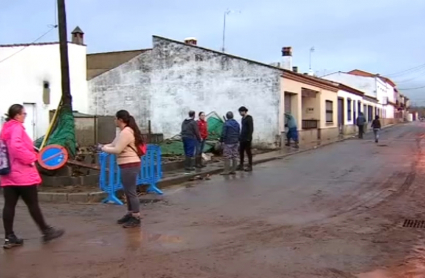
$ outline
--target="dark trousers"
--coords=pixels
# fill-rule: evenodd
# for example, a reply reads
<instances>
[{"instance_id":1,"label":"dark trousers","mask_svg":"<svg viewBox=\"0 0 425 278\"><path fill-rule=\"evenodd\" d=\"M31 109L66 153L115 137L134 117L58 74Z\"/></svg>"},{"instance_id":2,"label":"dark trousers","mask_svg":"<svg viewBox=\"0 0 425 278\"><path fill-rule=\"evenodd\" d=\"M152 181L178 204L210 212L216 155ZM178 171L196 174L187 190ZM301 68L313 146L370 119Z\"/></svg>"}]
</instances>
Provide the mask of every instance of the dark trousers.
<instances>
[{"instance_id":1,"label":"dark trousers","mask_svg":"<svg viewBox=\"0 0 425 278\"><path fill-rule=\"evenodd\" d=\"M137 192L137 178L140 171L140 166L135 166L137 167L122 167L120 168L121 172L121 184L122 182L124 192L127 199L127 204L128 212L137 213L141 212L140 211L140 201Z\"/></svg>"},{"instance_id":2,"label":"dark trousers","mask_svg":"<svg viewBox=\"0 0 425 278\"><path fill-rule=\"evenodd\" d=\"M3 187L4 199L3 218L3 222L6 236L13 234L13 226L16 206L20 196L23 200L28 208L30 214L33 219L39 228L42 232L48 229L48 225L46 224L40 208L38 202L38 198L37 185L31 186L7 186Z\"/></svg>"},{"instance_id":3,"label":"dark trousers","mask_svg":"<svg viewBox=\"0 0 425 278\"><path fill-rule=\"evenodd\" d=\"M186 157L190 157L191 158L195 156L196 152L197 145L198 143L196 139L190 138L184 138L182 139L183 143L184 152Z\"/></svg>"},{"instance_id":4,"label":"dark trousers","mask_svg":"<svg viewBox=\"0 0 425 278\"><path fill-rule=\"evenodd\" d=\"M248 158L248 162L251 167L252 165L252 158L251 145L251 141L241 141L240 144L240 165L243 165L244 163L244 155L246 151L246 153Z\"/></svg>"},{"instance_id":5,"label":"dark trousers","mask_svg":"<svg viewBox=\"0 0 425 278\"><path fill-rule=\"evenodd\" d=\"M359 135L358 135L361 140L363 138L364 130L364 125L359 125L358 127Z\"/></svg>"}]
</instances>

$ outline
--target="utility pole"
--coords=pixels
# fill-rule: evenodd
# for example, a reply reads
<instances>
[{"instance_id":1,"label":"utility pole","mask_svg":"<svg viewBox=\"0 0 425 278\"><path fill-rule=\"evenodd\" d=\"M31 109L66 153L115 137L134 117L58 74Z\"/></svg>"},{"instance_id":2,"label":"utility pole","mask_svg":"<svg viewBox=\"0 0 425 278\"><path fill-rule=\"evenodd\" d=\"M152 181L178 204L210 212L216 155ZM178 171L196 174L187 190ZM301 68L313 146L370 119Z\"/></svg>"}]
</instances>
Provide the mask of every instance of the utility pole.
<instances>
[{"instance_id":1,"label":"utility pole","mask_svg":"<svg viewBox=\"0 0 425 278\"><path fill-rule=\"evenodd\" d=\"M310 48L309 57L309 70L312 70L312 54L315 50L315 48L313 47Z\"/></svg>"},{"instance_id":2,"label":"utility pole","mask_svg":"<svg viewBox=\"0 0 425 278\"><path fill-rule=\"evenodd\" d=\"M69 64L68 55L67 27L66 22L66 13L65 0L57 0L58 12L58 19L59 41L60 50L61 72L61 76L62 98L62 103L65 107L70 108L72 113L72 98L70 88Z\"/></svg>"},{"instance_id":3,"label":"utility pole","mask_svg":"<svg viewBox=\"0 0 425 278\"><path fill-rule=\"evenodd\" d=\"M222 51L224 54L225 50L225 44L226 28L226 18L229 14L234 12L234 11L227 9L224 13L223 26L223 30L222 47ZM241 11L237 11L237 13L241 13Z\"/></svg>"}]
</instances>

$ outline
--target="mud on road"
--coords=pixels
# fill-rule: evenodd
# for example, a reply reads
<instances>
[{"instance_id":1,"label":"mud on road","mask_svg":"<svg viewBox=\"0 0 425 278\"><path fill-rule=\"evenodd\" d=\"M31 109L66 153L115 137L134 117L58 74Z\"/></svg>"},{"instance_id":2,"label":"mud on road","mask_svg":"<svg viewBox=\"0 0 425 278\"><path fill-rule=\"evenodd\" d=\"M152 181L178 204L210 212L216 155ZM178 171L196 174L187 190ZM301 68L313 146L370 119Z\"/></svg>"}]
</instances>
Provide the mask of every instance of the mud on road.
<instances>
[{"instance_id":1,"label":"mud on road","mask_svg":"<svg viewBox=\"0 0 425 278\"><path fill-rule=\"evenodd\" d=\"M0 250L0 278L46 278L127 277L184 278L316 277L330 278L335 277L385 278L406 277L425 277L425 246L424 229L402 227L405 219L425 220L423 203L425 192L423 184L425 161L423 156L425 125L418 123L394 127L383 132L380 144L376 145L369 136L364 140L350 140L281 160L259 165L253 173L241 173L235 178L214 177L209 181L198 182L189 187L178 187L168 190L164 201L143 206L144 218L141 230L124 230L113 223L124 213L124 208L110 205L44 205L46 216L53 224L66 227L67 233L63 239L47 245L40 245L37 231L22 205L18 211L15 231L27 239L24 247L6 252Z\"/></svg>"}]
</instances>

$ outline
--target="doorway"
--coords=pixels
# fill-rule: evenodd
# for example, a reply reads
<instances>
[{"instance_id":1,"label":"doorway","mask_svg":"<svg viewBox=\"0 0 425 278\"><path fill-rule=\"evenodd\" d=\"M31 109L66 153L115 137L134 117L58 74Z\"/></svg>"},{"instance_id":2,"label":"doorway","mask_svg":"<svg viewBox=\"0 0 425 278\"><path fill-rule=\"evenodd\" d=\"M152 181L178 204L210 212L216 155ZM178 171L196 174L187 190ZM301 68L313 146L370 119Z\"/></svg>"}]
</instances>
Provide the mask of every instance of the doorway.
<instances>
[{"instance_id":1,"label":"doorway","mask_svg":"<svg viewBox=\"0 0 425 278\"><path fill-rule=\"evenodd\" d=\"M36 138L35 130L36 122L36 113L35 104L33 103L23 103L24 107L27 114L26 117L24 124L25 129L27 133L32 140L35 140Z\"/></svg>"},{"instance_id":2,"label":"doorway","mask_svg":"<svg viewBox=\"0 0 425 278\"><path fill-rule=\"evenodd\" d=\"M344 118L344 98L338 98L338 126L340 134L344 133L343 132Z\"/></svg>"}]
</instances>

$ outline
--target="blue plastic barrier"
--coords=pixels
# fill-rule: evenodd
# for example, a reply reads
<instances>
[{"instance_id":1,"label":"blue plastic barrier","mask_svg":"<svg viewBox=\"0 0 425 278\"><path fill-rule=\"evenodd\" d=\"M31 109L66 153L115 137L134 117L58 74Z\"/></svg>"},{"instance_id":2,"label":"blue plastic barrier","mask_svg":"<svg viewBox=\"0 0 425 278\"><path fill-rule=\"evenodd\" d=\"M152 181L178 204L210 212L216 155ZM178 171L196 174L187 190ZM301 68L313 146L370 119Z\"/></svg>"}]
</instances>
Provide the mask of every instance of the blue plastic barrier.
<instances>
[{"instance_id":1,"label":"blue plastic barrier","mask_svg":"<svg viewBox=\"0 0 425 278\"><path fill-rule=\"evenodd\" d=\"M115 155L102 152L99 156L100 171L99 182L100 189L109 195L101 202L106 203L112 202L116 204L123 205L123 202L117 198L116 193L118 190L122 189L121 176L120 169L116 162L116 157ZM162 195L163 193L156 185L158 181L160 181L162 177L161 156L161 150L159 146L149 144L147 147L147 151L145 155L141 157L141 168L137 180L137 185L149 185L147 192L154 193Z\"/></svg>"}]
</instances>

